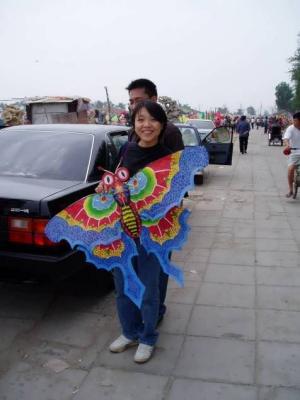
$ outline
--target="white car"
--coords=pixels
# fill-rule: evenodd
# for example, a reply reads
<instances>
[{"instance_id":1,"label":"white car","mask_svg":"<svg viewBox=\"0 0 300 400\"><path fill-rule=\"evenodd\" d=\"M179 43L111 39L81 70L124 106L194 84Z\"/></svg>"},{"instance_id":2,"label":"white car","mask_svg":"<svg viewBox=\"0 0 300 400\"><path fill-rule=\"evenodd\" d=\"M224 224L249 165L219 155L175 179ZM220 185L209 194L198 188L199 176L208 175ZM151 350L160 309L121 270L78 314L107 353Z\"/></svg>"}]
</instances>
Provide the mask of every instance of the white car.
<instances>
[{"instance_id":1,"label":"white car","mask_svg":"<svg viewBox=\"0 0 300 400\"><path fill-rule=\"evenodd\" d=\"M194 126L198 131L200 133L201 139L202 141L215 127L215 125L213 121L212 120L200 119L190 119L186 121L186 125L187 124Z\"/></svg>"}]
</instances>

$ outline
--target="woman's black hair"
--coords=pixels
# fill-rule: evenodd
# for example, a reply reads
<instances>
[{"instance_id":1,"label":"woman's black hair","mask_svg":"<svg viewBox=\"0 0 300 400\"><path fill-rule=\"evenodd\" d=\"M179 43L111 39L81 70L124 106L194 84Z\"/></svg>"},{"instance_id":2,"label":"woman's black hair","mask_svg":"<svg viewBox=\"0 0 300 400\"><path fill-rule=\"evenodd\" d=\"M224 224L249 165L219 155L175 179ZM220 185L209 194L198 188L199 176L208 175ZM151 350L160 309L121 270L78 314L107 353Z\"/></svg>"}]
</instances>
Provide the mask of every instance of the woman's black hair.
<instances>
[{"instance_id":1,"label":"woman's black hair","mask_svg":"<svg viewBox=\"0 0 300 400\"><path fill-rule=\"evenodd\" d=\"M161 141L163 137L164 133L167 123L167 116L163 108L157 103L150 100L144 100L140 102L139 102L135 107L131 117L131 121L134 129L135 127L135 118L142 108L145 108L152 117L156 120L161 123L162 127L162 130L159 136L159 141Z\"/></svg>"}]
</instances>

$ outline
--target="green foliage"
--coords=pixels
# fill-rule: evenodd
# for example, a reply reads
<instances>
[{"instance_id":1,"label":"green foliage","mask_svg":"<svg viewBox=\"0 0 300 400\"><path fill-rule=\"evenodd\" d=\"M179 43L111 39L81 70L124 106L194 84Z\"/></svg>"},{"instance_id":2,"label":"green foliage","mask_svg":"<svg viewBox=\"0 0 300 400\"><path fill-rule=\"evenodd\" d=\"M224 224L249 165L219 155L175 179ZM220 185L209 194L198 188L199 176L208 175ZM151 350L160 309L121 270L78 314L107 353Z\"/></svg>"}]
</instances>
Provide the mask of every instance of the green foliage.
<instances>
[{"instance_id":1,"label":"green foliage","mask_svg":"<svg viewBox=\"0 0 300 400\"><path fill-rule=\"evenodd\" d=\"M293 56L289 58L289 62L291 65L291 70L289 71L291 74L291 79L293 83L294 89L294 95L292 101L292 109L295 110L299 110L300 108L300 32L298 35L298 46L294 56Z\"/></svg>"},{"instance_id":2,"label":"green foliage","mask_svg":"<svg viewBox=\"0 0 300 400\"><path fill-rule=\"evenodd\" d=\"M253 106L248 106L246 110L247 110L247 114L253 116L257 115L256 114L256 112Z\"/></svg>"},{"instance_id":3,"label":"green foliage","mask_svg":"<svg viewBox=\"0 0 300 400\"><path fill-rule=\"evenodd\" d=\"M229 112L228 108L226 108L228 107L224 105L223 107L219 107L218 106L217 111L224 115L228 114Z\"/></svg>"},{"instance_id":4,"label":"green foliage","mask_svg":"<svg viewBox=\"0 0 300 400\"><path fill-rule=\"evenodd\" d=\"M279 111L282 110L289 111L293 110L292 109L293 91L290 85L285 82L281 82L276 86L275 90L276 104Z\"/></svg>"}]
</instances>

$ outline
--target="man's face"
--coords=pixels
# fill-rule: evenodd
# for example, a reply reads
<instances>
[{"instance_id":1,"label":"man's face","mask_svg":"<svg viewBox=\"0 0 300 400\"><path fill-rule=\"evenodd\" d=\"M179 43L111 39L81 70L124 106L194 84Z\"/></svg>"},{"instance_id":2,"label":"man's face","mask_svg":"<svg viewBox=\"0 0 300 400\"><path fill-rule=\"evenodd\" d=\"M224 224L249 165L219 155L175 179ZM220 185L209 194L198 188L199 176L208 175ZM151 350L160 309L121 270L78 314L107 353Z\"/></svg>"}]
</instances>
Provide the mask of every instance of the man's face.
<instances>
[{"instance_id":1,"label":"man's face","mask_svg":"<svg viewBox=\"0 0 300 400\"><path fill-rule=\"evenodd\" d=\"M300 129L300 119L296 118L294 120L293 118L293 123L296 128Z\"/></svg>"},{"instance_id":2,"label":"man's face","mask_svg":"<svg viewBox=\"0 0 300 400\"><path fill-rule=\"evenodd\" d=\"M156 96L148 97L150 96L146 93L144 88L137 88L130 91L129 92L129 107L131 111L133 111L137 104L142 101L145 100L151 100L156 102L157 101L157 97Z\"/></svg>"}]
</instances>

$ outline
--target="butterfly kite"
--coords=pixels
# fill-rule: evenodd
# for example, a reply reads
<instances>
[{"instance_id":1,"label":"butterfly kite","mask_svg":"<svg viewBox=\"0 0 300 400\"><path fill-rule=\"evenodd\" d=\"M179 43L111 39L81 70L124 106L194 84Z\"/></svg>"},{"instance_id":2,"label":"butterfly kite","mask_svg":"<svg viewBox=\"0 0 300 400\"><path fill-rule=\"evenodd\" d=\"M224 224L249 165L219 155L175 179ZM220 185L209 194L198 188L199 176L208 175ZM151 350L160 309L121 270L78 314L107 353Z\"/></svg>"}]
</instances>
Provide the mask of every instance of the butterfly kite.
<instances>
[{"instance_id":1,"label":"butterfly kite","mask_svg":"<svg viewBox=\"0 0 300 400\"><path fill-rule=\"evenodd\" d=\"M189 229L187 222L189 211L182 208L180 204L187 190L193 187L194 174L205 167L208 163L208 155L205 147L188 147L183 150L166 156L149 164L130 178L128 170L123 167L118 167L114 173L106 171L102 178L103 192L96 194L91 194L75 202L60 212L50 220L46 228L46 233L50 240L57 242L65 240L74 248L84 252L88 262L92 263L98 268L110 270L116 267L120 268L124 277L124 293L140 308L145 288L137 276L132 265L132 258L138 254L136 244L138 240L148 253L154 253L158 259L164 272L176 280L183 287L183 272L169 260L169 253L176 249L180 249L186 240Z\"/></svg>"}]
</instances>

